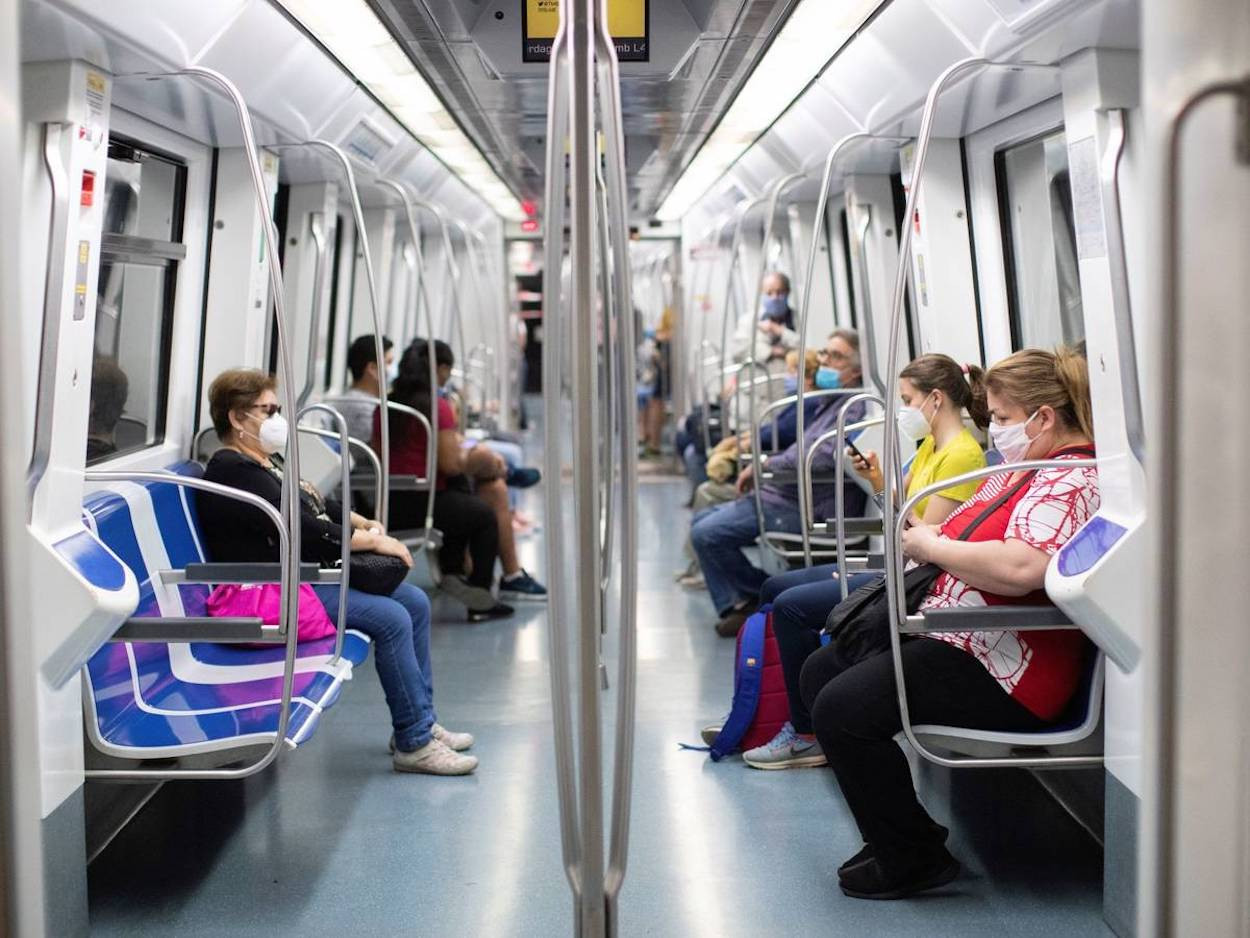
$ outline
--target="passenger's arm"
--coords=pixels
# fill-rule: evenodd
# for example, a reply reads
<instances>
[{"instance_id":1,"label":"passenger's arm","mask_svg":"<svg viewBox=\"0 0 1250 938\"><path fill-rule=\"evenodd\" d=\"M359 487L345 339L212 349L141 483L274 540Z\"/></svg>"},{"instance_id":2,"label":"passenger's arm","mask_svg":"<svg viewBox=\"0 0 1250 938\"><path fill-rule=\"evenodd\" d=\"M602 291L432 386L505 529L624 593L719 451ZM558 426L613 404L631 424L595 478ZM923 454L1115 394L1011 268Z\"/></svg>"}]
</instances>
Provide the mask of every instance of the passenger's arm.
<instances>
[{"instance_id":1,"label":"passenger's arm","mask_svg":"<svg viewBox=\"0 0 1250 938\"><path fill-rule=\"evenodd\" d=\"M1018 539L999 541L963 541L941 538L935 526L919 525L910 527L903 532L902 543L905 555L919 563L935 563L954 576L977 589L1005 596L1023 596L1042 587L1051 554Z\"/></svg>"},{"instance_id":2,"label":"passenger's arm","mask_svg":"<svg viewBox=\"0 0 1250 938\"><path fill-rule=\"evenodd\" d=\"M936 493L928 499L923 516L918 518L918 523L938 526L942 524L946 519L961 503Z\"/></svg>"},{"instance_id":3,"label":"passenger's arm","mask_svg":"<svg viewBox=\"0 0 1250 938\"><path fill-rule=\"evenodd\" d=\"M462 474L465 469L465 456L460 435L455 429L440 429L437 435L437 451L438 469L441 474L451 476Z\"/></svg>"}]
</instances>

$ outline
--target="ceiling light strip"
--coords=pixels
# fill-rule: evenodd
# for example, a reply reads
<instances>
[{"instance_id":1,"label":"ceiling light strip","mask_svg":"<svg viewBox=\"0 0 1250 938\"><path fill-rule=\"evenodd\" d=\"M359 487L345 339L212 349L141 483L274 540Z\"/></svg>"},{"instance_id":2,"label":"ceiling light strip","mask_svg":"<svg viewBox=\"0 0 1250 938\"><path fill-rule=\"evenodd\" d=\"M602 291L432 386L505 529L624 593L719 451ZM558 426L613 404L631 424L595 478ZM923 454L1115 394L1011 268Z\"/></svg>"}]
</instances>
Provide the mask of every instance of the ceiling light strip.
<instances>
[{"instance_id":1,"label":"ceiling light strip","mask_svg":"<svg viewBox=\"0 0 1250 938\"><path fill-rule=\"evenodd\" d=\"M275 0L329 50L358 82L366 87L417 140L434 155L474 193L505 219L519 221L525 217L518 200L459 126L446 107L365 0Z\"/></svg>"},{"instance_id":2,"label":"ceiling light strip","mask_svg":"<svg viewBox=\"0 0 1250 938\"><path fill-rule=\"evenodd\" d=\"M824 0L800 0L723 116L672 189L657 214L662 221L679 221L766 131L787 111L877 10L884 0L843 0L837 4Z\"/></svg>"}]
</instances>

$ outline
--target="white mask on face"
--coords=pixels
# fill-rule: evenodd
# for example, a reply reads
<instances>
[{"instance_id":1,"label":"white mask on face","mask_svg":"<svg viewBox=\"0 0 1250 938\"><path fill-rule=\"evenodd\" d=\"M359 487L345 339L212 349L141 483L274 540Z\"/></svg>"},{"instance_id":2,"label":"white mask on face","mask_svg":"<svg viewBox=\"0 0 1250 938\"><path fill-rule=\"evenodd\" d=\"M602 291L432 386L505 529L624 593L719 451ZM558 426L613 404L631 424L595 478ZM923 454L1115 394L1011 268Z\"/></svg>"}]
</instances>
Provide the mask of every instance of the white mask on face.
<instances>
[{"instance_id":1,"label":"white mask on face","mask_svg":"<svg viewBox=\"0 0 1250 938\"><path fill-rule=\"evenodd\" d=\"M921 441L932 432L930 420L923 413L924 401L920 407L902 407L897 414L898 427L902 434L913 441Z\"/></svg>"},{"instance_id":2,"label":"white mask on face","mask_svg":"<svg viewBox=\"0 0 1250 938\"><path fill-rule=\"evenodd\" d=\"M1027 433L1026 427L1040 411L1036 411L1025 421L1018 424L1002 426L991 424L988 431L992 445L1001 455L1004 463L1013 463L1022 461L1036 438L1030 438Z\"/></svg>"},{"instance_id":3,"label":"white mask on face","mask_svg":"<svg viewBox=\"0 0 1250 938\"><path fill-rule=\"evenodd\" d=\"M257 440L260 448L266 455L272 455L284 450L287 443L289 428L287 421L281 414L275 414L260 422L259 434L252 434L247 431L243 431Z\"/></svg>"},{"instance_id":4,"label":"white mask on face","mask_svg":"<svg viewBox=\"0 0 1250 938\"><path fill-rule=\"evenodd\" d=\"M393 384L399 376L399 366L398 361L393 361L387 366L386 373L387 385Z\"/></svg>"}]
</instances>

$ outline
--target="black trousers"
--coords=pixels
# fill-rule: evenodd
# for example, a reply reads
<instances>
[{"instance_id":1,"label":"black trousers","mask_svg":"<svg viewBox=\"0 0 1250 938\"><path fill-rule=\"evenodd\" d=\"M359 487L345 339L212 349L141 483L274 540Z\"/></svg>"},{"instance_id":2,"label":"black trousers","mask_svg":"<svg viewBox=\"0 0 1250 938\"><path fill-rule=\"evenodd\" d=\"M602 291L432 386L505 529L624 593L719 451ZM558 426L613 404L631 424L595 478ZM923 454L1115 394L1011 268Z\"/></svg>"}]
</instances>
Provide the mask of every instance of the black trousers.
<instances>
[{"instance_id":1,"label":"black trousers","mask_svg":"<svg viewBox=\"0 0 1250 938\"><path fill-rule=\"evenodd\" d=\"M941 845L934 823L918 801L905 755L892 737L902 729L891 654L884 653L847 667L830 644L811 654L800 676L801 694L812 716L814 730L863 837L883 866L891 870L907 870ZM911 721L989 730L1033 731L1045 723L1006 693L971 654L937 639L917 638L905 641L901 649Z\"/></svg>"},{"instance_id":2,"label":"black trousers","mask_svg":"<svg viewBox=\"0 0 1250 938\"><path fill-rule=\"evenodd\" d=\"M490 589L493 581L495 563L498 556L498 528L495 513L486 502L468 490L468 485L451 478L446 489L435 494L433 524L443 534L443 545L439 554L440 569L444 574L464 575L466 549L472 561L472 573L465 578L471 585ZM396 530L419 528L425 524L428 494L423 492L392 492L388 526Z\"/></svg>"}]
</instances>

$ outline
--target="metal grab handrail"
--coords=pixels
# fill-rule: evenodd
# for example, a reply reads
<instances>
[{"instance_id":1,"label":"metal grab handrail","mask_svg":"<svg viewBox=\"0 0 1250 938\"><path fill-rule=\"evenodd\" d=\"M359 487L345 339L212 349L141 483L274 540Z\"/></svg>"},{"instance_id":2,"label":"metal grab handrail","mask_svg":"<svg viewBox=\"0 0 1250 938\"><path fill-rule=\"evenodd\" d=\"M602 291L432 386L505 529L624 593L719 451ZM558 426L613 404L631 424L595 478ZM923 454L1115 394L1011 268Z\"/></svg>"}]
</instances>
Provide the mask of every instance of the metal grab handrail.
<instances>
[{"instance_id":1,"label":"metal grab handrail","mask_svg":"<svg viewBox=\"0 0 1250 938\"><path fill-rule=\"evenodd\" d=\"M600 492L601 503L599 507L600 556L597 560L601 618L601 628L606 630L607 612L607 594L610 585L614 536L614 483L616 477L614 431L616 424L613 402L614 379L619 368L614 367L613 354L618 348L623 353L626 347L615 332L613 319L618 312L614 301L612 268L609 262L611 249L610 234L606 220L609 216L607 184L602 172L602 164L596 163L596 206L604 223L597 225L598 245L601 257L599 267L603 291L601 328L605 347L602 359L602 406L606 424L598 428L594 438L601 442L595 459L602 455L602 464L595 467L596 478L603 480ZM627 357L623 354L620 368L628 361ZM632 322L632 307L629 313Z\"/></svg>"},{"instance_id":2,"label":"metal grab handrail","mask_svg":"<svg viewBox=\"0 0 1250 938\"><path fill-rule=\"evenodd\" d=\"M729 324L732 318L736 328L738 320L742 317L743 311L738 308L738 293L734 287L734 279L739 267L744 224L749 214L756 208L766 203L767 197L763 195L743 201L733 223L733 232L730 244L730 254L722 314L720 351L721 355L720 374L725 375L734 367L728 363L727 357L729 349ZM728 407L728 396L722 387L720 394L721 405L724 410ZM736 314L730 318L729 311L732 302ZM754 333L751 337L752 347L754 342Z\"/></svg>"},{"instance_id":3,"label":"metal grab handrail","mask_svg":"<svg viewBox=\"0 0 1250 938\"><path fill-rule=\"evenodd\" d=\"M299 143L275 145L275 149L310 147L323 149L331 155L342 169L346 183L359 243L364 263L372 316L379 401L382 408L386 405L388 394L382 326L375 275L368 235L354 170L345 152L337 145L324 139L318 138ZM379 433L384 483L381 488L381 498L376 508L381 519L385 520L388 513L389 487L389 458L390 446L388 425L383 420Z\"/></svg>"},{"instance_id":4,"label":"metal grab handrail","mask_svg":"<svg viewBox=\"0 0 1250 938\"><path fill-rule=\"evenodd\" d=\"M341 574L336 630L335 651L330 663L335 664L340 660L345 635L347 614L347 598L349 583L352 530L350 499L350 473L349 436L345 419L339 411L324 403L316 403L306 406L296 414L294 422L297 432L310 432L319 436L327 432L319 428L300 426L299 421L310 412L317 412L329 415L338 430L337 437L340 445L341 527L341 554L340 558Z\"/></svg>"},{"instance_id":5,"label":"metal grab handrail","mask_svg":"<svg viewBox=\"0 0 1250 938\"><path fill-rule=\"evenodd\" d=\"M603 885L607 934L619 934L618 901L627 866L633 771L637 661L637 480L635 420L620 419L623 519L621 537L621 570L617 715L610 841ZM634 320L623 311L631 294L628 249L629 242L623 116L619 68L615 46L607 26L607 0L599 0L594 26L595 50L599 60L599 88L609 99L600 106L605 144L607 193L610 204L610 241L617 254L613 269L618 299L619 349L622 365L618 370L620 407L635 400L635 376L632 368L623 367L635 345Z\"/></svg>"},{"instance_id":6,"label":"metal grab handrail","mask_svg":"<svg viewBox=\"0 0 1250 938\"><path fill-rule=\"evenodd\" d=\"M848 594L846 561L845 502L845 494L844 487L841 483L845 469L845 435L847 427L845 423L847 412L856 402L875 403L885 412L885 403L882 398L870 392L865 392L848 399L839 413L836 426L839 441L836 445L834 455L835 477L839 482L835 494L835 546L839 571L841 599L845 600ZM809 481L812 476L809 470ZM812 500L809 496L809 505Z\"/></svg>"},{"instance_id":7,"label":"metal grab handrail","mask_svg":"<svg viewBox=\"0 0 1250 938\"><path fill-rule=\"evenodd\" d=\"M881 378L876 339L876 331L873 309L872 289L869 282L868 247L868 237L872 222L872 205L860 205L861 216L856 227L851 228L855 235L852 250L857 274L856 281L864 333L864 343L866 350L866 372L869 380L881 393L885 394L885 383ZM893 368L897 363L891 362L888 367Z\"/></svg>"},{"instance_id":8,"label":"metal grab handrail","mask_svg":"<svg viewBox=\"0 0 1250 938\"><path fill-rule=\"evenodd\" d=\"M905 294L909 281L913 225L911 221L915 216L917 199L923 183L925 167L939 98L953 80L969 71L994 67L1004 67L1019 71L1028 70L1056 71L1056 66L1028 63L1001 63L974 56L956 62L946 68L931 85L926 98L915 148L911 184L908 190L899 241L898 260L892 298L887 361L888 366L884 398L890 408L898 401L899 372L897 367L901 339ZM897 469L901 464L901 451L897 434L886 434L883 445L882 468L886 489L882 505L884 530L893 530L896 517L895 493L890 490L896 481Z\"/></svg>"},{"instance_id":9,"label":"metal grab handrail","mask_svg":"<svg viewBox=\"0 0 1250 938\"><path fill-rule=\"evenodd\" d=\"M806 178L806 174L801 171L785 175L773 183L769 191L764 230L761 245L760 273L756 283L756 309L763 298L763 284L768 275L768 245L772 239L776 213L782 192ZM754 335L751 340L754 347Z\"/></svg>"},{"instance_id":10,"label":"metal grab handrail","mask_svg":"<svg viewBox=\"0 0 1250 938\"><path fill-rule=\"evenodd\" d=\"M837 426L818 437L806 455L806 485L809 505L814 499L813 464L821 446L832 440L838 440L834 448L835 522L835 548L842 586L842 599L846 599L845 572L845 533L844 460L843 456L844 442L847 432L882 425L885 419L881 417L860 420L847 426L843 419L851 404L847 402L840 412ZM810 530L814 529L814 519L800 519ZM804 554L805 566L811 566L813 559L810 552Z\"/></svg>"},{"instance_id":11,"label":"metal grab handrail","mask_svg":"<svg viewBox=\"0 0 1250 938\"><path fill-rule=\"evenodd\" d=\"M561 477L563 458L562 421L553 417L561 412L563 333L561 321L562 295L562 268L566 194L565 139L569 123L566 67L569 56L568 0L561 0L561 15L552 46L549 64L544 205L548 216L543 229L544 254L543 277L543 402L548 419L544 420L544 477L555 481ZM582 899L580 812L574 775L574 746L570 698L568 625L559 576L564 569L564 553L561 535L564 522L563 498L544 498L548 570L553 571L548 607L548 638L557 788L563 868L580 915Z\"/></svg>"},{"instance_id":12,"label":"metal grab handrail","mask_svg":"<svg viewBox=\"0 0 1250 938\"><path fill-rule=\"evenodd\" d=\"M1111 284L1111 301L1115 318L1119 367L1127 442L1138 463L1145 467L1145 423L1137 363L1135 336L1119 193L1119 176L1126 139L1125 112L1122 108L1106 111L1109 133L1107 145L1099 169L1102 192L1101 204Z\"/></svg>"},{"instance_id":13,"label":"metal grab handrail","mask_svg":"<svg viewBox=\"0 0 1250 938\"><path fill-rule=\"evenodd\" d=\"M287 520L271 503L258 495L206 480L163 471L88 471L84 475L85 483L151 483L176 485L203 491L248 504L262 512L277 528L279 540L280 582L281 601L277 634L285 638L281 705L274 739L265 754L252 764L230 769L126 769L122 770L86 769L84 778L95 781L214 780L233 780L256 774L276 760L284 745L291 707L298 640L298 565L290 562L292 545Z\"/></svg>"},{"instance_id":14,"label":"metal grab handrail","mask_svg":"<svg viewBox=\"0 0 1250 938\"><path fill-rule=\"evenodd\" d=\"M378 488L381 484L380 461L378 455L368 443L364 441L349 435L347 439L348 449L358 451L368 459L373 470L375 498L373 504L378 505ZM323 428L305 424L298 427L301 432L337 441L340 439L339 434ZM332 405L336 398L321 402ZM206 431L201 431L196 437L197 441ZM352 484L352 491L357 490L359 486ZM213 431L210 426L207 431Z\"/></svg>"},{"instance_id":15,"label":"metal grab handrail","mask_svg":"<svg viewBox=\"0 0 1250 938\"><path fill-rule=\"evenodd\" d=\"M315 378L314 374L320 327L326 261L327 240L324 228L324 213L314 211L310 216L310 234L316 249L314 267L311 316L304 382L296 402L298 407L302 407L306 404L314 389Z\"/></svg>"},{"instance_id":16,"label":"metal grab handrail","mask_svg":"<svg viewBox=\"0 0 1250 938\"><path fill-rule=\"evenodd\" d=\"M60 156L60 144L66 125L62 123L44 124L43 156L51 188L48 255L44 289L43 316L31 457L26 476L27 502L27 523L33 520L36 490L49 465L52 443L52 412L53 396L51 389L56 377L56 352L59 346L62 292L65 270L69 224L69 179Z\"/></svg>"},{"instance_id":17,"label":"metal grab handrail","mask_svg":"<svg viewBox=\"0 0 1250 938\"><path fill-rule=\"evenodd\" d=\"M1158 344L1161 412L1157 445L1164 457L1157 482L1159 576L1156 585L1158 604L1158 683L1155 696L1155 717L1159 733L1158 752L1153 768L1154 794L1163 802L1175 791L1178 761L1175 757L1177 730L1177 676L1178 624L1182 618L1179 603L1179 577L1180 510L1179 461L1167 459L1180 451L1179 393L1180 389L1183 303L1180 278L1181 248L1183 241L1181 179L1183 133L1189 119L1200 106L1218 96L1238 98L1241 114L1250 113L1250 73L1239 79L1216 81L1196 89L1182 103L1168 122L1162 179L1165 214L1163 249L1159 289L1164 302L1163 334ZM1150 911L1161 934L1171 934L1173 893L1176 871L1172 848L1177 824L1172 804L1160 804L1153 814L1157 819L1150 847L1157 865L1155 901ZM1242 136L1235 157L1250 165L1250 146Z\"/></svg>"},{"instance_id":18,"label":"metal grab handrail","mask_svg":"<svg viewBox=\"0 0 1250 938\"><path fill-rule=\"evenodd\" d=\"M426 342L428 377L431 399L431 413L427 422L430 444L429 448L434 454L434 460L431 464L427 453L427 464L431 466L426 477L433 480L436 475L436 439L439 428L438 421L437 393L438 389L436 353L432 308L429 300L424 257L419 226L416 217L416 205L421 204L413 197L408 189L392 179L377 179L377 184L396 193L403 205L418 274L418 289L417 304L425 308L427 333ZM432 484L427 503L425 530L428 534L433 528L433 516L436 493ZM379 512L381 521L389 527L389 518Z\"/></svg>"},{"instance_id":19,"label":"metal grab handrail","mask_svg":"<svg viewBox=\"0 0 1250 938\"><path fill-rule=\"evenodd\" d=\"M886 573L885 578L889 614L891 650L903 733L920 756L933 763L947 767L969 767L988 768L1007 767L1028 768L1082 767L1102 764L1103 756L983 757L945 757L932 752L919 741L911 725L901 654L901 629L924 624L922 615L908 615L901 599L905 595L903 586L904 564L901 541L903 526L917 503L923 499L961 485L1008 473L1061 469L1065 470L1097 468L1097 459L1075 458L1031 460L983 468L938 481L915 492L903 503L897 520L892 527L885 530L892 536L885 552ZM1079 626L1052 626L1056 629L1079 628ZM997 631L991 627L983 631Z\"/></svg>"},{"instance_id":20,"label":"metal grab handrail","mask_svg":"<svg viewBox=\"0 0 1250 938\"><path fill-rule=\"evenodd\" d=\"M873 135L866 132L855 132L842 138L835 143L826 156L815 216L815 225L802 286L802 295L797 326L798 338L798 360L801 373L805 366L807 343L807 330L817 257L822 236L827 236L827 226L824 222L827 212L834 170L838 157L851 145L867 139L873 139ZM796 419L797 462L801 473L804 460L805 413L801 402L806 393L801 381L798 390L799 404ZM805 505L803 478L799 477L800 517L806 517L810 512L810 506ZM807 525L801 525L804 556L811 557L810 533ZM871 349L870 354L876 356Z\"/></svg>"}]
</instances>

